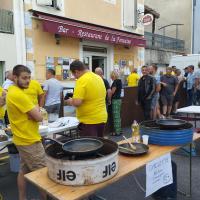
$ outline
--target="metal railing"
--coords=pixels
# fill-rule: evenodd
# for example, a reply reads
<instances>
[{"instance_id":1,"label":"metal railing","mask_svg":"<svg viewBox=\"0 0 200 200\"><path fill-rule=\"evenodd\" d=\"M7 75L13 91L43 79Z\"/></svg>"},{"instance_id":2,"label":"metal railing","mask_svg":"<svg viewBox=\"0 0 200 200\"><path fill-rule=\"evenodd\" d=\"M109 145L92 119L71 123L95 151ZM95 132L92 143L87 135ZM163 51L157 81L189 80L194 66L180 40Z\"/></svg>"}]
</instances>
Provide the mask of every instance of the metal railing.
<instances>
[{"instance_id":1,"label":"metal railing","mask_svg":"<svg viewBox=\"0 0 200 200\"><path fill-rule=\"evenodd\" d=\"M0 32L13 34L14 32L13 17L13 12L8 10L0 9Z\"/></svg>"},{"instance_id":2,"label":"metal railing","mask_svg":"<svg viewBox=\"0 0 200 200\"><path fill-rule=\"evenodd\" d=\"M164 36L157 34L153 34L149 32L145 32L146 46L147 48L158 49L165 49L169 50L184 51L185 49L185 41L183 40L178 39L170 37Z\"/></svg>"}]
</instances>

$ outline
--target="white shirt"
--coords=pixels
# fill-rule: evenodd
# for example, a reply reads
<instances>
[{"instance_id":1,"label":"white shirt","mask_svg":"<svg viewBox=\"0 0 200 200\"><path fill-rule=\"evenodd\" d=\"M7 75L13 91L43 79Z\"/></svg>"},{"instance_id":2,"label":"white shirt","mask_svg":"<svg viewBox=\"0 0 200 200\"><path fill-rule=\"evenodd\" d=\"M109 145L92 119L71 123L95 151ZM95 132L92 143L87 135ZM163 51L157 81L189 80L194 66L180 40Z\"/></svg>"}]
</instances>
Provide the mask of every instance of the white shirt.
<instances>
[{"instance_id":1,"label":"white shirt","mask_svg":"<svg viewBox=\"0 0 200 200\"><path fill-rule=\"evenodd\" d=\"M45 103L45 106L48 106L61 103L60 96L61 91L62 93L63 87L60 82L56 79L55 78L51 78L51 79L46 80L43 85L43 90L47 92Z\"/></svg>"},{"instance_id":2,"label":"white shirt","mask_svg":"<svg viewBox=\"0 0 200 200\"><path fill-rule=\"evenodd\" d=\"M3 84L2 87L3 89L8 90L9 87L15 83L9 79L6 79Z\"/></svg>"}]
</instances>

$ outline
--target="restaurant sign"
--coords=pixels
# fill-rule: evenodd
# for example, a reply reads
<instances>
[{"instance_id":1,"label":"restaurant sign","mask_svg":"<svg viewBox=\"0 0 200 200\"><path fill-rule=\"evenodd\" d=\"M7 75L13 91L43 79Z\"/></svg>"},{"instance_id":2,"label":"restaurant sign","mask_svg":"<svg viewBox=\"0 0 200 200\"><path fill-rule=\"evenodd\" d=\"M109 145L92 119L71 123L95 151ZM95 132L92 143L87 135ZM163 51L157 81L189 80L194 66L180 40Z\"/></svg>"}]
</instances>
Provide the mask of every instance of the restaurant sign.
<instances>
[{"instance_id":1,"label":"restaurant sign","mask_svg":"<svg viewBox=\"0 0 200 200\"><path fill-rule=\"evenodd\" d=\"M142 38L138 38L134 37L130 34L127 34L131 36L124 35L123 33L122 33L118 31L109 32L108 29L102 29L104 28L99 29L95 27L93 28L88 28L88 26L76 26L72 23L65 24L52 21L48 21L44 20L43 23L43 27L44 31L50 32L55 34L59 34L65 36L78 38L90 40L94 40L96 41L108 43L117 44L128 46L137 46L144 47L145 45L145 40Z\"/></svg>"},{"instance_id":2,"label":"restaurant sign","mask_svg":"<svg viewBox=\"0 0 200 200\"><path fill-rule=\"evenodd\" d=\"M145 14L142 19L142 22L144 26L146 26L152 24L154 18L152 14Z\"/></svg>"}]
</instances>

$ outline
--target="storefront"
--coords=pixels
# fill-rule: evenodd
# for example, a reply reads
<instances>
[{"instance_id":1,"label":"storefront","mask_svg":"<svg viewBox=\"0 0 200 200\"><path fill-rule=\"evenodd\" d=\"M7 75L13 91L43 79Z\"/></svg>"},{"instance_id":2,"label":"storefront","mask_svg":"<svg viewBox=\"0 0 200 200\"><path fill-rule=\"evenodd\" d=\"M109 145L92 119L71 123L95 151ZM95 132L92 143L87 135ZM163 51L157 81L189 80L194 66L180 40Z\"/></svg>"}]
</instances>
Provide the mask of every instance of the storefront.
<instances>
[{"instance_id":1,"label":"storefront","mask_svg":"<svg viewBox=\"0 0 200 200\"><path fill-rule=\"evenodd\" d=\"M45 73L47 68L54 68L56 72L56 77L60 80L69 84L74 82L72 74L70 73L69 66L74 59L81 59L93 72L96 67L102 67L106 78L109 78L110 70L119 70L122 77L128 75L133 67L133 66L137 67L144 64L144 51L145 41L143 37L132 33L86 23L39 12L33 11L34 18L32 18L32 33L27 35L32 36L32 43L34 51L32 57L33 57L35 78L41 81L41 82L45 80Z\"/></svg>"}]
</instances>

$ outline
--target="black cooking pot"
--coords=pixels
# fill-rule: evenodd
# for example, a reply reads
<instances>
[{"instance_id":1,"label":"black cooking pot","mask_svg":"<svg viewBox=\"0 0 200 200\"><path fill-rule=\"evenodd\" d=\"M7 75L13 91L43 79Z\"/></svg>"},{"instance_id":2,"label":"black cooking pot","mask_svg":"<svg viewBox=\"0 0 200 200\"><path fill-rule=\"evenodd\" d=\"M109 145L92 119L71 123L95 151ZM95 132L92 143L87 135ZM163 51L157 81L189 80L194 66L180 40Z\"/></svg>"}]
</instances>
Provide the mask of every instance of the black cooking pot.
<instances>
[{"instance_id":1,"label":"black cooking pot","mask_svg":"<svg viewBox=\"0 0 200 200\"><path fill-rule=\"evenodd\" d=\"M45 138L45 140L50 140L60 145L65 153L69 155L72 155L77 156L75 155L81 156L85 156L94 154L98 153L103 146L103 142L101 140L94 138L89 138L84 137L76 139L71 139L67 141L64 143L60 142L60 141L49 138Z\"/></svg>"},{"instance_id":2,"label":"black cooking pot","mask_svg":"<svg viewBox=\"0 0 200 200\"><path fill-rule=\"evenodd\" d=\"M173 130L175 129L184 127L187 123L187 121L178 119L160 119L156 121L156 125L157 123L161 129L173 129Z\"/></svg>"}]
</instances>

